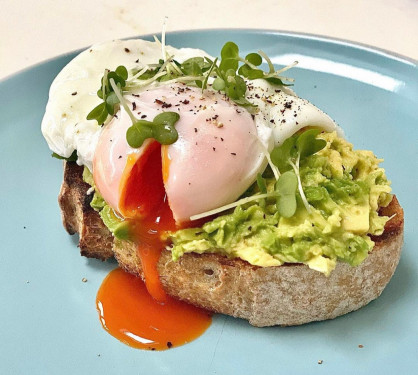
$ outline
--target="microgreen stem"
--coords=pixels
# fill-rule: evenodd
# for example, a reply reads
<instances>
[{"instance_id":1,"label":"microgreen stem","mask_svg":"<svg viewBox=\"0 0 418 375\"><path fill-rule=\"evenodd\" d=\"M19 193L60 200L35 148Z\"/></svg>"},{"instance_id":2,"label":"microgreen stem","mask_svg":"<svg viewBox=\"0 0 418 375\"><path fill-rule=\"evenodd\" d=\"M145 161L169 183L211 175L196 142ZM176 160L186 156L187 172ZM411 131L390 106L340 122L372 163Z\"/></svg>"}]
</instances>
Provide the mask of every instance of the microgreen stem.
<instances>
[{"instance_id":1,"label":"microgreen stem","mask_svg":"<svg viewBox=\"0 0 418 375\"><path fill-rule=\"evenodd\" d=\"M171 65L170 63L171 66L177 73L182 75L183 73L179 67L174 63L171 60Z\"/></svg>"},{"instance_id":2,"label":"microgreen stem","mask_svg":"<svg viewBox=\"0 0 418 375\"><path fill-rule=\"evenodd\" d=\"M165 70L167 70L168 73L168 69L167 69L170 64L171 66L171 59L172 59L174 55L170 55L172 56L167 56L167 58L161 67L160 70L162 73Z\"/></svg>"},{"instance_id":3,"label":"microgreen stem","mask_svg":"<svg viewBox=\"0 0 418 375\"><path fill-rule=\"evenodd\" d=\"M260 68L256 66L251 63L247 60L243 58L239 57L239 59L238 60L244 63L253 69L257 70Z\"/></svg>"},{"instance_id":4,"label":"microgreen stem","mask_svg":"<svg viewBox=\"0 0 418 375\"><path fill-rule=\"evenodd\" d=\"M215 59L212 64L210 68L203 81L202 88L202 92L203 94L203 90L207 88L207 83L209 78L212 73L212 72L216 65L218 58L215 58Z\"/></svg>"},{"instance_id":5,"label":"microgreen stem","mask_svg":"<svg viewBox=\"0 0 418 375\"><path fill-rule=\"evenodd\" d=\"M115 83L113 79L111 78L109 81L113 89L121 104L124 108L125 110L128 114L131 119L132 123L135 123L137 120L131 111L127 104L125 99L122 94L122 93L119 88Z\"/></svg>"},{"instance_id":6,"label":"microgreen stem","mask_svg":"<svg viewBox=\"0 0 418 375\"><path fill-rule=\"evenodd\" d=\"M168 18L166 15L164 18L162 29L161 43L162 57L164 62L166 62L167 59L165 47L166 33L167 24Z\"/></svg>"},{"instance_id":7,"label":"microgreen stem","mask_svg":"<svg viewBox=\"0 0 418 375\"><path fill-rule=\"evenodd\" d=\"M200 219L209 216L213 215L244 204L261 199L275 197L277 197L279 194L275 192L271 192L273 193L268 193L256 195L249 197L243 198L237 201L227 205L205 212L195 215L191 216L190 219L191 221Z\"/></svg>"},{"instance_id":8,"label":"microgreen stem","mask_svg":"<svg viewBox=\"0 0 418 375\"><path fill-rule=\"evenodd\" d=\"M292 68L298 64L298 61L295 61L291 64L290 64L287 66L283 68L276 71L275 70L275 74L279 75L279 74L284 72Z\"/></svg>"},{"instance_id":9,"label":"microgreen stem","mask_svg":"<svg viewBox=\"0 0 418 375\"><path fill-rule=\"evenodd\" d=\"M261 50L259 50L258 53L265 59L268 64L269 68L269 73L274 73L275 71L274 65L273 64L269 57Z\"/></svg>"},{"instance_id":10,"label":"microgreen stem","mask_svg":"<svg viewBox=\"0 0 418 375\"><path fill-rule=\"evenodd\" d=\"M261 141L258 135L253 135L256 139L257 140L262 151L267 160L269 165L272 170L275 177L276 181L278 180L280 176L280 172L279 170L274 164L271 159L270 153L269 153L267 149Z\"/></svg>"},{"instance_id":11,"label":"microgreen stem","mask_svg":"<svg viewBox=\"0 0 418 375\"><path fill-rule=\"evenodd\" d=\"M272 78L276 77L282 80L283 81L294 82L295 80L295 79L288 77L283 76L279 76L274 72L272 73L267 74L264 78Z\"/></svg>"},{"instance_id":12,"label":"microgreen stem","mask_svg":"<svg viewBox=\"0 0 418 375\"><path fill-rule=\"evenodd\" d=\"M289 163L292 167L293 168L297 178L298 182L298 189L301 196L301 198L306 209L307 209L308 213L311 213L311 209L308 201L303 190L302 184L300 176L299 167L299 155L297 161L296 160L297 165L296 165L290 160L289 159Z\"/></svg>"},{"instance_id":13,"label":"microgreen stem","mask_svg":"<svg viewBox=\"0 0 418 375\"><path fill-rule=\"evenodd\" d=\"M147 64L145 67L133 76L132 75L131 79L128 81L131 82L136 79L143 75L149 68L150 70L150 68Z\"/></svg>"},{"instance_id":14,"label":"microgreen stem","mask_svg":"<svg viewBox=\"0 0 418 375\"><path fill-rule=\"evenodd\" d=\"M104 74L104 76L102 80L102 93L104 100L105 98L105 92L107 79L108 71L109 70L105 69Z\"/></svg>"},{"instance_id":15,"label":"microgreen stem","mask_svg":"<svg viewBox=\"0 0 418 375\"><path fill-rule=\"evenodd\" d=\"M151 78L147 80L142 80L140 81L136 84L129 87L129 89L131 89L140 88L148 85L157 80L158 78L163 76L166 75L166 72L160 72Z\"/></svg>"},{"instance_id":16,"label":"microgreen stem","mask_svg":"<svg viewBox=\"0 0 418 375\"><path fill-rule=\"evenodd\" d=\"M388 222L389 221L398 215L396 213L392 215L388 218Z\"/></svg>"}]
</instances>

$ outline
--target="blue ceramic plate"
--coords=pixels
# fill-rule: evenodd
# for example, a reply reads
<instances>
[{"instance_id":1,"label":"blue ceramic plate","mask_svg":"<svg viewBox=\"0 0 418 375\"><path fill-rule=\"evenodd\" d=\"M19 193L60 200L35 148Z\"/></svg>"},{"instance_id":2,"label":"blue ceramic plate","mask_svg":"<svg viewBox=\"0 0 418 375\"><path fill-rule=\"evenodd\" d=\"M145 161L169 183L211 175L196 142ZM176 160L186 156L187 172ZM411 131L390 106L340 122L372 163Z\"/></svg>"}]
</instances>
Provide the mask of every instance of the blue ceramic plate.
<instances>
[{"instance_id":1,"label":"blue ceramic plate","mask_svg":"<svg viewBox=\"0 0 418 375\"><path fill-rule=\"evenodd\" d=\"M254 328L244 321L219 315L214 317L212 325L204 335L190 344L163 352L150 352L131 349L102 330L95 307L96 292L107 273L117 265L114 261L104 263L80 257L76 237L69 236L62 227L56 198L62 178L61 163L52 158L39 129L52 79L76 54L62 56L31 68L0 82L1 228L2 259L0 265L0 374L243 374L329 374L412 373L417 364L418 330L418 268L417 239L413 232L418 228L416 202L418 119L418 71L416 63L381 51L345 42L304 35L274 32L238 30L211 30L168 34L168 43L178 47L186 46L206 49L210 54L217 54L224 42L234 40L244 52L262 49L278 64L287 64L297 60L301 63L288 74L296 79L296 92L322 108L344 128L348 139L359 148L370 149L385 159L384 166L401 203L405 209L405 243L401 260L395 275L381 297L361 310L333 320L296 327Z\"/></svg>"}]
</instances>

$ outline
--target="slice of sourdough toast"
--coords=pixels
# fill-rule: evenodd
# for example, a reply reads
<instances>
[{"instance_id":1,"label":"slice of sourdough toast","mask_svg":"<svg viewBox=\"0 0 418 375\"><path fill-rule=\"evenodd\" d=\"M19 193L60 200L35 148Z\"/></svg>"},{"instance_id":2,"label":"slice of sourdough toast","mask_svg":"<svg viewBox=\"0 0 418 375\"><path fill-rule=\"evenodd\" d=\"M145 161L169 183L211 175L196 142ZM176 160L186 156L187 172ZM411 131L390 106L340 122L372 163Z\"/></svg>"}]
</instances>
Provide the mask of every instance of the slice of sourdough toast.
<instances>
[{"instance_id":1,"label":"slice of sourdough toast","mask_svg":"<svg viewBox=\"0 0 418 375\"><path fill-rule=\"evenodd\" d=\"M381 209L381 214L394 217L386 224L384 235L372 238L376 246L363 263L356 267L340 262L328 278L302 264L288 264L278 267L257 267L239 259L230 259L217 254L186 254L175 263L171 258L171 254L168 250L163 251L158 264L158 269L163 286L169 295L215 312L223 313L248 320L254 326L295 325L334 318L360 308L379 296L391 278L399 261L403 239L404 215L395 196L389 206ZM80 237L79 247L82 255L104 260L114 255L120 266L130 273L143 277L141 263L136 252L135 244L127 241L114 240L97 213L89 205L92 196L87 194L89 187L82 179L83 167L67 161L64 165L64 179L59 197L64 226L70 234L78 232Z\"/></svg>"}]
</instances>

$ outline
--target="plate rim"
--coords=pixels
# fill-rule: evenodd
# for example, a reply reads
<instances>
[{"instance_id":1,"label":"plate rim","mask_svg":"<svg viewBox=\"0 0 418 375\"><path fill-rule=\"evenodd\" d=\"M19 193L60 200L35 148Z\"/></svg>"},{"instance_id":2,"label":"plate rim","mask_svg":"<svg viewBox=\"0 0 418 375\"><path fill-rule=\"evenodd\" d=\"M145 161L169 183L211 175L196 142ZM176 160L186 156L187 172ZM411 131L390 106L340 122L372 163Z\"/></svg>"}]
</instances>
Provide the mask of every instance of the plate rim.
<instances>
[{"instance_id":1,"label":"plate rim","mask_svg":"<svg viewBox=\"0 0 418 375\"><path fill-rule=\"evenodd\" d=\"M308 39L338 45L343 45L352 48L358 49L362 51L376 54L386 58L394 59L401 63L418 67L418 60L395 52L371 45L342 38L331 37L318 34L292 31L278 29L248 28L201 28L197 29L171 30L166 35L176 34L177 35L194 33L195 32L230 32L230 31L247 34L254 34L261 35L266 34L278 36L282 35L302 39ZM0 85L8 81L37 67L48 63L60 58L75 54L80 53L90 47L91 45L90 45L59 54L28 66L4 77L0 79ZM161 32L156 33L151 33L135 35L122 38L120 40L138 39L145 38L151 38L154 36L161 36Z\"/></svg>"}]
</instances>

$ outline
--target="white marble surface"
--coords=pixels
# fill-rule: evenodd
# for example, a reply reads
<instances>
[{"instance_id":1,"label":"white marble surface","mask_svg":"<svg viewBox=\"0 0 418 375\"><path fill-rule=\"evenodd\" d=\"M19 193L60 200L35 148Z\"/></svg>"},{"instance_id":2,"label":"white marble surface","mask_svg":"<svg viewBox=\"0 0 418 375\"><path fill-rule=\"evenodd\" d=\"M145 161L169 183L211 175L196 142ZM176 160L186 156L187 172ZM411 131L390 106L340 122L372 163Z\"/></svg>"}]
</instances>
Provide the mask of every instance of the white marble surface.
<instances>
[{"instance_id":1,"label":"white marble surface","mask_svg":"<svg viewBox=\"0 0 418 375\"><path fill-rule=\"evenodd\" d=\"M191 0L69 0L0 0L0 79L27 67L55 56L105 40L160 32L164 16L169 16L168 31L207 28L260 28L310 33L339 38L366 44L394 52L418 60L418 0L265 0L261 1L225 0L195 1Z\"/></svg>"}]
</instances>

